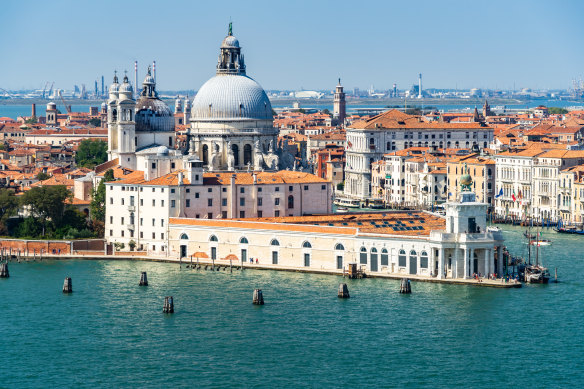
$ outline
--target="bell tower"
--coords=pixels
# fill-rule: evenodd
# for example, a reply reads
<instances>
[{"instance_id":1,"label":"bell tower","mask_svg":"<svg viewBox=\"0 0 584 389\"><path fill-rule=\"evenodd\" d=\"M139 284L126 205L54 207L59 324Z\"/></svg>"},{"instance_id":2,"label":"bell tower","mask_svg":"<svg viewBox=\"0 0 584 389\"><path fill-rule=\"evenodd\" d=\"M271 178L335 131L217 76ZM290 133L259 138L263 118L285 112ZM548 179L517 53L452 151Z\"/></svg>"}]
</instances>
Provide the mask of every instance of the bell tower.
<instances>
[{"instance_id":1,"label":"bell tower","mask_svg":"<svg viewBox=\"0 0 584 389\"><path fill-rule=\"evenodd\" d=\"M136 169L136 156L135 156L137 141L135 127L135 116L136 102L133 98L133 88L126 75L123 80L123 82L119 87L117 105L118 115L117 119L118 151L118 156L120 165L127 168Z\"/></svg>"},{"instance_id":2,"label":"bell tower","mask_svg":"<svg viewBox=\"0 0 584 389\"><path fill-rule=\"evenodd\" d=\"M109 88L109 97L107 105L107 109L108 147L108 159L111 160L118 158L118 108L119 86L117 72L114 72L113 82Z\"/></svg>"},{"instance_id":3,"label":"bell tower","mask_svg":"<svg viewBox=\"0 0 584 389\"><path fill-rule=\"evenodd\" d=\"M333 117L336 121L338 126L344 126L344 123L346 115L346 106L344 89L339 78L339 81L335 91L334 98Z\"/></svg>"}]
</instances>

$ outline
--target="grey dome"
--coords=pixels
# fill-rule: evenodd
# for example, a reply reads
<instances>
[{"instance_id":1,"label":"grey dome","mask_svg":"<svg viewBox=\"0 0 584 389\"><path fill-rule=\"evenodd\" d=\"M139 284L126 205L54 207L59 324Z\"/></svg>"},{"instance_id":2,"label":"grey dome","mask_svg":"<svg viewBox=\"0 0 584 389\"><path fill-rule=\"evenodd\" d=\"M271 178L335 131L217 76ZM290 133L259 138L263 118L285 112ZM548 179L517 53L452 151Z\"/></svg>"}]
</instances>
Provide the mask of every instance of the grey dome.
<instances>
[{"instance_id":1,"label":"grey dome","mask_svg":"<svg viewBox=\"0 0 584 389\"><path fill-rule=\"evenodd\" d=\"M193 101L192 114L192 120L239 120L243 119L266 120L273 120L271 103L262 87L254 80L244 75L228 74L216 76L207 81L199 90Z\"/></svg>"},{"instance_id":2,"label":"grey dome","mask_svg":"<svg viewBox=\"0 0 584 389\"><path fill-rule=\"evenodd\" d=\"M170 132L174 131L174 116L170 108L164 102L157 98L153 98L142 96L136 103L136 112L135 117L136 127L136 131L142 131L146 132L153 131L163 131Z\"/></svg>"},{"instance_id":3,"label":"grey dome","mask_svg":"<svg viewBox=\"0 0 584 389\"><path fill-rule=\"evenodd\" d=\"M237 38L231 35L228 35L223 41L221 47L236 47L236 48L240 47L239 44L239 42Z\"/></svg>"},{"instance_id":4,"label":"grey dome","mask_svg":"<svg viewBox=\"0 0 584 389\"><path fill-rule=\"evenodd\" d=\"M130 83L124 82L124 84L123 82L119 88L119 92L122 93L126 93L130 92L131 94L133 91L133 89Z\"/></svg>"}]
</instances>

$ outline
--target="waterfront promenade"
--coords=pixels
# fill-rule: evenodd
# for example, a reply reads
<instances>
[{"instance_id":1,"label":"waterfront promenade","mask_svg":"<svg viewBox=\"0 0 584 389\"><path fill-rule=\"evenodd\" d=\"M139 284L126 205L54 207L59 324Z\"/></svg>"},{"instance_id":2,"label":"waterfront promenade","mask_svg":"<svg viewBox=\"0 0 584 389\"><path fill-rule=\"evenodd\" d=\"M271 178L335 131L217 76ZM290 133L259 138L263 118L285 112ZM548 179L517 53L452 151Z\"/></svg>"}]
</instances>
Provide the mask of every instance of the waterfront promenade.
<instances>
[{"instance_id":1,"label":"waterfront promenade","mask_svg":"<svg viewBox=\"0 0 584 389\"><path fill-rule=\"evenodd\" d=\"M83 252L75 252L72 254L43 254L42 259L38 255L34 257L30 256L21 256L19 261L65 260L75 259L94 260L127 260L142 261L163 262L181 264L186 267L192 265L201 265L203 269L210 271L212 267L216 267L226 272L231 265L236 272L242 266L241 262L231 262L228 260L220 259L213 261L209 259L180 259L169 257L148 255L143 252L118 252L114 255L105 255L99 252L81 253ZM409 279L413 281L485 287L502 288L519 288L523 284L514 280L509 280L507 283L504 278L490 279L482 277L477 279L473 278L467 279L451 279L447 278L441 279L431 277L399 273L376 272L366 271L366 278L395 279L393 280ZM243 269L269 270L306 273L325 274L339 276L343 276L343 270L316 269L312 268L285 266L280 264L276 265L261 262L257 263L246 262L243 265Z\"/></svg>"}]
</instances>

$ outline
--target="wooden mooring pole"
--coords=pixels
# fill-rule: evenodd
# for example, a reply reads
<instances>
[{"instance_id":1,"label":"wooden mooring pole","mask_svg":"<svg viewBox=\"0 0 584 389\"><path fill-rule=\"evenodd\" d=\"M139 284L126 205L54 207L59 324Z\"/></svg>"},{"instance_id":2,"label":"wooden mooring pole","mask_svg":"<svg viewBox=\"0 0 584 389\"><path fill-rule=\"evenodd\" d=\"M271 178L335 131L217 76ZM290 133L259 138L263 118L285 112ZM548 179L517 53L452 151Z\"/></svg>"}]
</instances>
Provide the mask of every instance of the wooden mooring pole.
<instances>
[{"instance_id":1,"label":"wooden mooring pole","mask_svg":"<svg viewBox=\"0 0 584 389\"><path fill-rule=\"evenodd\" d=\"M255 289L253 293L253 304L256 305L264 305L264 302L263 293L261 289Z\"/></svg>"}]
</instances>

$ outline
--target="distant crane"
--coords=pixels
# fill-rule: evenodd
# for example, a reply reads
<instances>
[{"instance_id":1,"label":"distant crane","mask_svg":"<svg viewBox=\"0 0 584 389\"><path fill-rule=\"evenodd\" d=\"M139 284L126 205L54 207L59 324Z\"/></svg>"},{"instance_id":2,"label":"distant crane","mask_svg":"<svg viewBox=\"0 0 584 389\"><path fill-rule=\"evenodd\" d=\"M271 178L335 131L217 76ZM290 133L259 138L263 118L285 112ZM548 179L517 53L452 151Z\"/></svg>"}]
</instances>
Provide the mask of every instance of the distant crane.
<instances>
[{"instance_id":1,"label":"distant crane","mask_svg":"<svg viewBox=\"0 0 584 389\"><path fill-rule=\"evenodd\" d=\"M52 82L52 83L49 90L47 97L50 98L51 95L53 90L54 82Z\"/></svg>"},{"instance_id":2,"label":"distant crane","mask_svg":"<svg viewBox=\"0 0 584 389\"><path fill-rule=\"evenodd\" d=\"M13 98L12 94L11 96L10 93L8 91L2 88L0 88L0 91L3 91L5 96L10 97L8 98Z\"/></svg>"},{"instance_id":3,"label":"distant crane","mask_svg":"<svg viewBox=\"0 0 584 389\"><path fill-rule=\"evenodd\" d=\"M49 84L49 82L47 81L44 86L42 93L42 97L44 100L45 96L45 93Z\"/></svg>"},{"instance_id":4,"label":"distant crane","mask_svg":"<svg viewBox=\"0 0 584 389\"><path fill-rule=\"evenodd\" d=\"M65 107L67 112L70 116L71 113L71 109L70 106L68 106L65 102L65 101L62 96L61 89L60 91L59 89L58 94L62 102Z\"/></svg>"}]
</instances>

